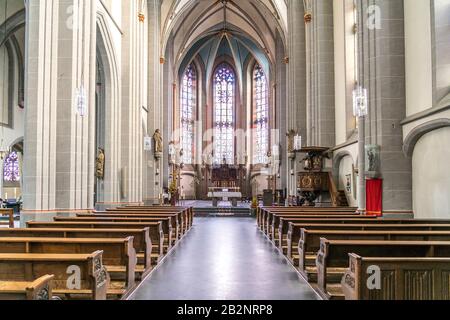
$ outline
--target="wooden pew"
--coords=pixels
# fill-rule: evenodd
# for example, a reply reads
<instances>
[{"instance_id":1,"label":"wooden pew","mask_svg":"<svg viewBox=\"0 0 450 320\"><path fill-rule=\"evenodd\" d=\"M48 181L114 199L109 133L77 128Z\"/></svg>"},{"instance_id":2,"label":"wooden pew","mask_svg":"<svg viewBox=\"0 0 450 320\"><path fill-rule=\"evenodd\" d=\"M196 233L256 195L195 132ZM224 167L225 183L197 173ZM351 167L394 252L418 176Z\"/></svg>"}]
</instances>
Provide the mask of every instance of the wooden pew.
<instances>
[{"instance_id":1,"label":"wooden pew","mask_svg":"<svg viewBox=\"0 0 450 320\"><path fill-rule=\"evenodd\" d=\"M0 209L0 216L8 216L8 222L4 222L0 221L0 225L6 225L10 228L14 228L15 227L14 220L14 210L12 209Z\"/></svg>"},{"instance_id":2,"label":"wooden pew","mask_svg":"<svg viewBox=\"0 0 450 320\"><path fill-rule=\"evenodd\" d=\"M125 212L130 212L134 213L138 212L147 213L156 213L160 212L169 213L176 213L182 216L185 223L184 225L186 229L185 232L186 232L192 227L193 223L194 216L194 212L192 207L182 207L160 206L149 206L145 207L145 206L140 207L132 206L125 207L120 207L113 209L108 209L105 211L110 212L118 211Z\"/></svg>"},{"instance_id":3,"label":"wooden pew","mask_svg":"<svg viewBox=\"0 0 450 320\"><path fill-rule=\"evenodd\" d=\"M54 222L43 222L31 221L27 223L27 227L35 229L37 228L41 229L42 228L46 229L50 228L55 229L117 229L132 229L149 228L152 245L151 263L154 265L158 264L164 256L163 242L164 236L161 222L111 222L107 221L101 222Z\"/></svg>"},{"instance_id":4,"label":"wooden pew","mask_svg":"<svg viewBox=\"0 0 450 320\"><path fill-rule=\"evenodd\" d=\"M421 257L425 258L440 257L450 257L450 241L446 242L426 241L376 241L346 240L329 240L322 238L319 252L317 256L316 263L318 278L317 286L319 294L325 299L338 298L344 298L340 283L343 275L349 266L348 263L348 254L351 253L366 257Z\"/></svg>"},{"instance_id":5,"label":"wooden pew","mask_svg":"<svg viewBox=\"0 0 450 320\"><path fill-rule=\"evenodd\" d=\"M76 216L79 218L115 218L132 219L155 218L171 218L172 226L172 232L171 237L172 241L171 246L175 245L177 241L179 241L182 237L182 221L180 225L179 216L176 214L161 214L149 215L141 214L141 215L116 212L104 212L106 213L77 214Z\"/></svg>"},{"instance_id":6,"label":"wooden pew","mask_svg":"<svg viewBox=\"0 0 450 320\"><path fill-rule=\"evenodd\" d=\"M116 216L114 215L121 216L126 215L132 217L132 216L139 217L153 217L151 216L160 217L176 217L176 221L179 227L179 234L180 238L186 234L190 229L190 216L188 215L188 211L183 210L181 211L156 210L126 210L110 209L106 211L94 211L93 214L98 214L103 215L107 214L109 215Z\"/></svg>"},{"instance_id":7,"label":"wooden pew","mask_svg":"<svg viewBox=\"0 0 450 320\"><path fill-rule=\"evenodd\" d=\"M300 214L307 212L319 214L333 213L350 214L357 214L356 212L357 208L343 207L344 208L338 207L259 207L257 210L257 222L259 227L261 227L265 219L267 219L267 215L273 212L284 212L288 213L290 212Z\"/></svg>"},{"instance_id":8,"label":"wooden pew","mask_svg":"<svg viewBox=\"0 0 450 320\"><path fill-rule=\"evenodd\" d=\"M163 243L164 253L167 253L172 247L172 237L173 233L172 224L172 218L170 217L163 218L155 217L147 218L137 218L115 217L97 217L55 217L53 221L58 222L114 222L124 223L155 222L161 222L164 236L162 239L164 240Z\"/></svg>"},{"instance_id":9,"label":"wooden pew","mask_svg":"<svg viewBox=\"0 0 450 320\"><path fill-rule=\"evenodd\" d=\"M266 233L270 233L272 224L278 222L273 220L278 216L290 217L299 216L299 217L304 216L346 216L350 218L353 217L358 217L363 215L355 213L347 212L349 213L335 211L337 212L330 211L330 212L311 211L291 212L279 211L275 212L267 211L265 217L265 219L261 222L263 223L262 227L262 231ZM373 216L363 216L369 218Z\"/></svg>"},{"instance_id":10,"label":"wooden pew","mask_svg":"<svg viewBox=\"0 0 450 320\"><path fill-rule=\"evenodd\" d=\"M51 282L54 278L54 275L45 275L31 282L25 281L0 281L0 300L4 301L7 300L52 300L53 291L53 287Z\"/></svg>"},{"instance_id":11,"label":"wooden pew","mask_svg":"<svg viewBox=\"0 0 450 320\"><path fill-rule=\"evenodd\" d=\"M377 230L390 229L388 230L399 229L399 225L408 225L411 227L400 227L400 229L405 228L409 230L449 230L447 226L450 225L450 220L447 225L440 222L433 223L435 222L432 220L412 220L390 219L371 219L367 220L347 219L329 219L325 221L321 221L320 219L313 220L309 219L297 219L293 220L288 220L289 224L287 233L284 238L285 232L284 226L280 234L283 236L282 245L279 249L285 251L289 258L296 250L292 247L297 245L300 239L301 231L305 224L323 223L335 225L331 228L342 230ZM324 226L322 230L330 230L330 227ZM439 225L442 227L432 227L435 225Z\"/></svg>"},{"instance_id":12,"label":"wooden pew","mask_svg":"<svg viewBox=\"0 0 450 320\"><path fill-rule=\"evenodd\" d=\"M79 239L73 238L0 238L0 253L23 253L46 254L66 254L77 253L88 254L99 250L103 251L102 258L103 264L111 277L110 287L107 293L116 296L126 296L135 286L135 276L137 259L133 244L133 237L121 239L95 239L83 238ZM147 270L139 270L141 275Z\"/></svg>"},{"instance_id":13,"label":"wooden pew","mask_svg":"<svg viewBox=\"0 0 450 320\"><path fill-rule=\"evenodd\" d=\"M113 209L106 209L107 212L114 211L122 211L141 212L151 213L154 212L166 212L170 213L177 212L182 212L186 217L186 224L187 230L191 228L193 224L194 214L192 207L182 207L160 206L127 206L125 207L120 207Z\"/></svg>"},{"instance_id":14,"label":"wooden pew","mask_svg":"<svg viewBox=\"0 0 450 320\"><path fill-rule=\"evenodd\" d=\"M275 245L279 245L279 240L281 239L281 235L287 235L289 228L289 222L293 222L302 221L305 219L317 219L328 220L332 221L353 219L356 220L377 220L378 218L374 216L352 215L281 215L274 215L273 223L269 227L270 232L271 234L270 239L275 242Z\"/></svg>"},{"instance_id":15,"label":"wooden pew","mask_svg":"<svg viewBox=\"0 0 450 320\"><path fill-rule=\"evenodd\" d=\"M366 257L361 257L355 254L349 254L349 267L342 278L341 285L346 300L450 300L450 288L449 284L450 264L450 258L416 258ZM378 289L369 289L367 285L369 279L368 278L373 272L368 272L372 266L377 266L381 272L381 287Z\"/></svg>"},{"instance_id":16,"label":"wooden pew","mask_svg":"<svg viewBox=\"0 0 450 320\"><path fill-rule=\"evenodd\" d=\"M317 281L317 271L315 263L320 246L320 242L323 237L329 240L363 240L406 241L450 241L450 230L446 231L431 231L409 230L400 231L396 228L388 228L383 230L367 230L363 231L347 230L324 230L302 229L300 239L298 245L298 252L293 259L293 263L300 268L298 269L307 280L313 282Z\"/></svg>"},{"instance_id":17,"label":"wooden pew","mask_svg":"<svg viewBox=\"0 0 450 320\"><path fill-rule=\"evenodd\" d=\"M103 238L107 239L118 238L126 238L130 236L134 237L133 243L138 259L138 264L137 269L151 270L152 266L151 259L152 245L150 237L150 231L148 227L144 228L136 229L55 229L46 229L42 228L38 229L29 228L7 229L0 229L0 238L5 237L22 237L61 238Z\"/></svg>"},{"instance_id":18,"label":"wooden pew","mask_svg":"<svg viewBox=\"0 0 450 320\"><path fill-rule=\"evenodd\" d=\"M102 251L97 251L90 254L20 254L14 253L0 254L0 281L33 281L50 273L54 275L54 279L51 282L53 289L53 294L62 298L77 298L99 300L106 300L107 292L110 280L109 275L102 263ZM78 267L80 271L80 287L75 289L67 287L73 274L74 267Z\"/></svg>"}]
</instances>

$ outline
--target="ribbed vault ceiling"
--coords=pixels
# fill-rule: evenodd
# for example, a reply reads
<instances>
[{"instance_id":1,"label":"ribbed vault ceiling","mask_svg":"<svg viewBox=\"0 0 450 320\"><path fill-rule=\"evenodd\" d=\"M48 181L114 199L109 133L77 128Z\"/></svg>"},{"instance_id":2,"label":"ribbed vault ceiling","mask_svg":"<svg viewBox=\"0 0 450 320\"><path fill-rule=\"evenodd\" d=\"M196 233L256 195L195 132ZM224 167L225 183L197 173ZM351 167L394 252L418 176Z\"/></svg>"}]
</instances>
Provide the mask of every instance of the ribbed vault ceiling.
<instances>
[{"instance_id":1,"label":"ribbed vault ceiling","mask_svg":"<svg viewBox=\"0 0 450 320\"><path fill-rule=\"evenodd\" d=\"M173 41L173 50L176 65L182 69L183 64L189 63L189 58L201 53L204 57L206 50L211 54L217 54L221 44L225 39L237 65L242 64L246 54L251 53L264 67L268 71L269 65L275 61L276 43L279 36L285 44L285 36L287 29L285 18L287 13L285 0L164 0L162 6L162 31L163 37L162 52L165 52L168 41Z\"/></svg>"}]
</instances>

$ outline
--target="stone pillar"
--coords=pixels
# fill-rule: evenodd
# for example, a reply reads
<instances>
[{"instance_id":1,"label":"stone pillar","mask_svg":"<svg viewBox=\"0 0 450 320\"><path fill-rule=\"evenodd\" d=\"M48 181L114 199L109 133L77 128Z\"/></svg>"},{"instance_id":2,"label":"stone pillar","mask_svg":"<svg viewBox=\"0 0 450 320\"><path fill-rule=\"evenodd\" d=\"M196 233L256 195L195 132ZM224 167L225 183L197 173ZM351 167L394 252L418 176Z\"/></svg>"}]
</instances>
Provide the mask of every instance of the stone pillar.
<instances>
[{"instance_id":1,"label":"stone pillar","mask_svg":"<svg viewBox=\"0 0 450 320\"><path fill-rule=\"evenodd\" d=\"M143 107L147 108L146 66L147 62L147 22L148 16L146 7L141 8L140 3L142 1L134 0L132 1L122 1L122 28L123 34L122 41L122 97L121 120L122 129L121 142L121 195L121 202L130 203L141 203L143 198L142 191L143 139L144 135L142 125L142 119Z\"/></svg>"},{"instance_id":2,"label":"stone pillar","mask_svg":"<svg viewBox=\"0 0 450 320\"><path fill-rule=\"evenodd\" d=\"M306 118L306 62L305 39L304 7L302 1L294 0L288 0L288 23L289 27L288 48L288 86L287 117L286 121L288 130L297 130L302 137L307 137ZM286 153L285 155L288 162L287 171L288 190L292 193L295 193L296 187L296 177L290 174L291 170L297 171L297 162L289 160Z\"/></svg>"},{"instance_id":3,"label":"stone pillar","mask_svg":"<svg viewBox=\"0 0 450 320\"><path fill-rule=\"evenodd\" d=\"M25 153L23 169L24 183L23 195L24 203L24 220L31 217L37 212L54 214L67 211L93 209L94 166L95 158L93 146L95 136L91 126L96 117L91 107L95 105L95 2L86 0L77 1L71 0L47 1L27 0L26 59L26 68L25 103L27 110L25 132ZM85 88L89 109L83 118L77 113L74 99L76 91L83 84Z\"/></svg>"},{"instance_id":4,"label":"stone pillar","mask_svg":"<svg viewBox=\"0 0 450 320\"><path fill-rule=\"evenodd\" d=\"M360 58L362 62L359 72L361 85L368 89L369 99L369 113L366 123L366 144L372 144L381 146L380 161L380 173L383 180L383 210L412 210L412 196L411 159L406 158L402 151L403 142L401 122L405 117L406 113L405 92L405 48L404 25L404 11L403 0L361 0L359 10L361 14L359 35L360 41ZM363 158L357 161L365 161Z\"/></svg>"},{"instance_id":5,"label":"stone pillar","mask_svg":"<svg viewBox=\"0 0 450 320\"><path fill-rule=\"evenodd\" d=\"M307 141L309 146L332 147L335 143L335 115L334 110L335 106L334 77L334 45L333 2L328 0L307 1L311 12L311 21L306 24L306 45L307 67L306 78L307 76Z\"/></svg>"},{"instance_id":6,"label":"stone pillar","mask_svg":"<svg viewBox=\"0 0 450 320\"><path fill-rule=\"evenodd\" d=\"M280 169L280 184L279 188L287 188L289 193L288 176L289 178L288 171L287 171L291 161L288 158L286 153L287 147L287 142L284 136L287 131L289 131L287 127L287 118L288 118L286 102L287 102L287 66L285 58L287 54L285 50L285 44L284 44L280 34L277 35L276 69L276 84L277 82L275 93L276 97L275 102L275 109L277 113L277 120L276 127L279 131L279 138L281 146L281 150L285 152L282 155L282 163Z\"/></svg>"},{"instance_id":7,"label":"stone pillar","mask_svg":"<svg viewBox=\"0 0 450 320\"><path fill-rule=\"evenodd\" d=\"M148 111L147 128L149 136L152 136L156 129L163 130L163 115L161 101L161 92L162 70L165 60L161 53L161 37L160 32L161 0L148 0L148 92ZM153 152L144 154L145 181L144 184L144 201L147 203L154 203L158 201L158 195L162 192L163 181L162 168L165 163L167 156L163 155L159 160L155 160Z\"/></svg>"}]
</instances>

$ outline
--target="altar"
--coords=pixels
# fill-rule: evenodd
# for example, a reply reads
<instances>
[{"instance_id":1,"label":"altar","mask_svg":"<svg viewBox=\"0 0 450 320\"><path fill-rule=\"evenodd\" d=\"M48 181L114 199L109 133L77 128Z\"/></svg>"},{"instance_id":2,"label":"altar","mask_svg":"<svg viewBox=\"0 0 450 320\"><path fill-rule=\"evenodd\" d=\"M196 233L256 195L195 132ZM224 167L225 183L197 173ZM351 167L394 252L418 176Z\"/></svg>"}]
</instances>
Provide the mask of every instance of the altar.
<instances>
[{"instance_id":1,"label":"altar","mask_svg":"<svg viewBox=\"0 0 450 320\"><path fill-rule=\"evenodd\" d=\"M212 187L214 188L209 188L208 197L210 199L212 199L213 205L214 207L218 207L218 204L219 200L226 201L231 201L233 207L237 207L238 205L238 201L242 199L242 193L240 192L240 188L234 187L236 188L230 188Z\"/></svg>"}]
</instances>

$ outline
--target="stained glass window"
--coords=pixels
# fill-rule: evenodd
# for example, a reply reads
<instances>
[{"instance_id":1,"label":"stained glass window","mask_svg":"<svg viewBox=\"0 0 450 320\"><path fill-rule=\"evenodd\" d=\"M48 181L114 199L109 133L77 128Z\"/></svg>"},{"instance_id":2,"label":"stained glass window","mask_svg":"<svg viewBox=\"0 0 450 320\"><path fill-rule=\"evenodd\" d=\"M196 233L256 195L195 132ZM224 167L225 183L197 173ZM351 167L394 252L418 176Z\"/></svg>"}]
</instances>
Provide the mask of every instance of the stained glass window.
<instances>
[{"instance_id":1,"label":"stained glass window","mask_svg":"<svg viewBox=\"0 0 450 320\"><path fill-rule=\"evenodd\" d=\"M20 180L20 175L19 160L17 152L13 151L5 158L4 162L3 177L5 182L19 182Z\"/></svg>"},{"instance_id":2,"label":"stained glass window","mask_svg":"<svg viewBox=\"0 0 450 320\"><path fill-rule=\"evenodd\" d=\"M254 164L265 164L267 152L269 151L269 107L268 86L265 74L261 66L258 63L255 67L253 76L254 106L253 116L254 122L254 154L253 158Z\"/></svg>"},{"instance_id":3,"label":"stained glass window","mask_svg":"<svg viewBox=\"0 0 450 320\"><path fill-rule=\"evenodd\" d=\"M214 84L214 143L214 162L217 164L221 164L225 158L227 164L234 164L235 151L234 146L234 126L235 90L235 74L232 68L228 64L224 63L217 67L214 77L213 86Z\"/></svg>"},{"instance_id":4,"label":"stained glass window","mask_svg":"<svg viewBox=\"0 0 450 320\"><path fill-rule=\"evenodd\" d=\"M181 93L181 117L180 115L181 122L180 126L181 130L180 135L180 142L183 153L182 161L186 164L192 164L194 152L194 133L195 115L197 99L197 93L196 72L195 68L191 63L186 70L182 80Z\"/></svg>"}]
</instances>

